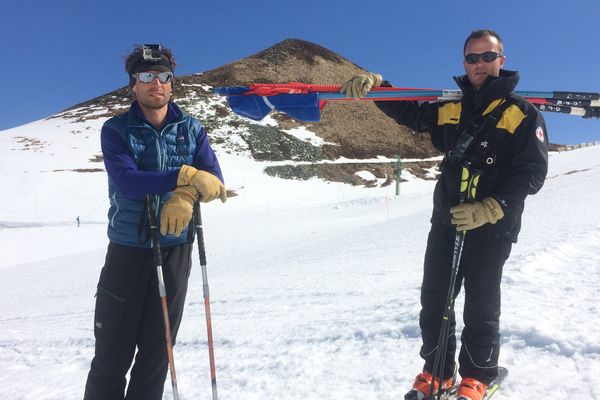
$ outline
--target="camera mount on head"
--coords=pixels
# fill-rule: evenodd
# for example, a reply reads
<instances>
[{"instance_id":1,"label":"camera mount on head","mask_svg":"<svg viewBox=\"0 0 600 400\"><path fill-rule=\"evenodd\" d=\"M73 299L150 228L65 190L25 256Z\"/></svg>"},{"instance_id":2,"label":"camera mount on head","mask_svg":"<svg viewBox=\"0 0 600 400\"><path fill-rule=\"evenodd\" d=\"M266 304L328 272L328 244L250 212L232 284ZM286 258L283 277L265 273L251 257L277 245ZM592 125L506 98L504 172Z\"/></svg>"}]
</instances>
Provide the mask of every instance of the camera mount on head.
<instances>
[{"instance_id":1,"label":"camera mount on head","mask_svg":"<svg viewBox=\"0 0 600 400\"><path fill-rule=\"evenodd\" d=\"M125 64L125 69L130 77L130 87L135 83L135 73L152 71L161 72L169 72L173 73L175 64L169 49L165 48L158 44L146 44L142 45L136 45L133 51L128 57Z\"/></svg>"},{"instance_id":2,"label":"camera mount on head","mask_svg":"<svg viewBox=\"0 0 600 400\"><path fill-rule=\"evenodd\" d=\"M146 63L152 63L157 64L161 61L162 53L162 49L161 45L157 44L144 44L142 47L142 54L143 58Z\"/></svg>"}]
</instances>

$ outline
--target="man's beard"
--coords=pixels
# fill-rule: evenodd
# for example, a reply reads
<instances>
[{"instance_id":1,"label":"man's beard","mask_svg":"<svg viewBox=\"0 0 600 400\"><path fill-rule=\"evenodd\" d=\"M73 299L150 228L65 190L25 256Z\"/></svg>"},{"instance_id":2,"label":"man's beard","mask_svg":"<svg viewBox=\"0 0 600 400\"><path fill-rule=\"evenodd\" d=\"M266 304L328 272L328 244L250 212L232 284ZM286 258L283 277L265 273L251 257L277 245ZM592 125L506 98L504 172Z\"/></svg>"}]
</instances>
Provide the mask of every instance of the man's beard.
<instances>
[{"instance_id":1,"label":"man's beard","mask_svg":"<svg viewBox=\"0 0 600 400\"><path fill-rule=\"evenodd\" d=\"M150 109L160 109L164 107L169 102L170 96L165 96L164 98L156 99L151 98L149 99L144 98L142 99L138 98L138 103L143 106Z\"/></svg>"}]
</instances>

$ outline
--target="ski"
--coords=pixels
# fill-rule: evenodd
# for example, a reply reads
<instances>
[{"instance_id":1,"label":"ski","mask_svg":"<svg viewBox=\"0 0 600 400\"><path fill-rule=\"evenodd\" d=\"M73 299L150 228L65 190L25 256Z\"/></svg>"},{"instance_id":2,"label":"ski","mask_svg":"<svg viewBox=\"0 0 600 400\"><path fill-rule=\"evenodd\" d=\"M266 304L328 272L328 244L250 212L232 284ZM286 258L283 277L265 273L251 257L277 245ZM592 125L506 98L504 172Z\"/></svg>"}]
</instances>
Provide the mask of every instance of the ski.
<instances>
[{"instance_id":1,"label":"ski","mask_svg":"<svg viewBox=\"0 0 600 400\"><path fill-rule=\"evenodd\" d=\"M437 400L438 397L437 394L432 397L425 398L422 393L416 391L416 390L412 390L404 396L404 400ZM457 384L451 389L446 391L442 391L440 395L440 400L451 400L456 393L458 388Z\"/></svg>"},{"instance_id":2,"label":"ski","mask_svg":"<svg viewBox=\"0 0 600 400\"><path fill-rule=\"evenodd\" d=\"M482 400L487 400L491 398L497 391L508 374L508 370L503 367L498 367L498 375L490 384ZM449 398L451 400L468 400L467 398L460 396L454 396Z\"/></svg>"},{"instance_id":3,"label":"ski","mask_svg":"<svg viewBox=\"0 0 600 400\"><path fill-rule=\"evenodd\" d=\"M486 394L483 399L484 400L490 399L493 395L498 389L507 376L508 375L508 371L507 369L503 367L499 367L498 370L498 375L494 381L492 381L486 392Z\"/></svg>"},{"instance_id":4,"label":"ski","mask_svg":"<svg viewBox=\"0 0 600 400\"><path fill-rule=\"evenodd\" d=\"M541 104L533 103L535 107L542 111L560 113L581 116L585 116L589 113L590 117L594 115L595 108L585 107L578 107L561 105L551 104ZM590 111L588 112L588 108Z\"/></svg>"}]
</instances>

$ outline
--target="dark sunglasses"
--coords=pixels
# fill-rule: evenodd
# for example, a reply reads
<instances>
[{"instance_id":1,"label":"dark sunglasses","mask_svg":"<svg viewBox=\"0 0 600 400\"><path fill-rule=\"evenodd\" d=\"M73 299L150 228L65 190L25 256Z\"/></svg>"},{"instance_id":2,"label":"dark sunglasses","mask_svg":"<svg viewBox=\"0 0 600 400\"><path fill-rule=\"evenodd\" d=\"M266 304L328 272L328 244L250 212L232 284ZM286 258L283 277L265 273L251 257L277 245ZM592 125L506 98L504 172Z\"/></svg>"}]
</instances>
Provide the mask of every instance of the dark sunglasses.
<instances>
[{"instance_id":1,"label":"dark sunglasses","mask_svg":"<svg viewBox=\"0 0 600 400\"><path fill-rule=\"evenodd\" d=\"M495 61L497 58L501 57L501 55L495 52L491 51L488 51L481 54L477 54L473 53L472 54L468 54L464 57L465 61L469 64L474 64L478 62L480 58L485 62L488 63Z\"/></svg>"},{"instance_id":2,"label":"dark sunglasses","mask_svg":"<svg viewBox=\"0 0 600 400\"><path fill-rule=\"evenodd\" d=\"M162 84L167 83L171 81L173 77L173 72L162 72L158 73L146 72L135 73L134 76L138 81L145 83L149 83L153 82L156 77Z\"/></svg>"}]
</instances>

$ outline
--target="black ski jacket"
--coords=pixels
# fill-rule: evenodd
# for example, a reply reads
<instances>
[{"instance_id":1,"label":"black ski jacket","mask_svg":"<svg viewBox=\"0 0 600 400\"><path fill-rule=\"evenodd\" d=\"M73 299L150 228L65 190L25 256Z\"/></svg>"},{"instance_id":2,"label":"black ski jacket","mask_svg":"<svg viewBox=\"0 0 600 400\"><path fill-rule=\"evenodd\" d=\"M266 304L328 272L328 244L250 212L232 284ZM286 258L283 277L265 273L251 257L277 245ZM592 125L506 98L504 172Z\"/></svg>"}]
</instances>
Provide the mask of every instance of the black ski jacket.
<instances>
[{"instance_id":1,"label":"black ski jacket","mask_svg":"<svg viewBox=\"0 0 600 400\"><path fill-rule=\"evenodd\" d=\"M475 200L493 196L502 205L505 217L494 225L484 225L489 229L495 229L516 243L526 196L537 193L543 185L547 173L548 159L548 138L544 120L540 112L526 100L517 96L513 92L519 80L519 72L502 70L499 77L488 77L480 89L476 90L465 75L454 78L464 95L460 101L424 103L405 101L381 101L375 103L386 115L418 132L429 132L434 146L446 155L441 166L441 174L434 190L434 208L431 222L450 225L450 208L458 204L463 162L450 161L448 154L455 146L457 140L473 121L489 113L505 99L513 103L504 111L496 124L490 124L474 141L466 156L471 163L471 170L482 172Z\"/></svg>"}]
</instances>

